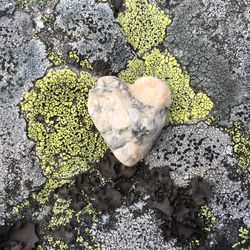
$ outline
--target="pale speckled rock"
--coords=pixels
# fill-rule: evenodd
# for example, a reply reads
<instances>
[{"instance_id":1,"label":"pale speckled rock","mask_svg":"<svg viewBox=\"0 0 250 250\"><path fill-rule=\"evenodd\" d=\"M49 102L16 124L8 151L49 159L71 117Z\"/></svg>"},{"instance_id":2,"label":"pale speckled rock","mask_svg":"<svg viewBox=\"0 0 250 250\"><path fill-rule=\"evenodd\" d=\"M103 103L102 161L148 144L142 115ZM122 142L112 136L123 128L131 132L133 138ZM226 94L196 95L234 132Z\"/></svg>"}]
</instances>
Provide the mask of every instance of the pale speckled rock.
<instances>
[{"instance_id":1,"label":"pale speckled rock","mask_svg":"<svg viewBox=\"0 0 250 250\"><path fill-rule=\"evenodd\" d=\"M171 93L166 83L152 77L143 77L139 79L132 85L128 85L124 83L116 77L110 76L106 76L99 79L96 84L89 93L88 108L90 115L96 127L102 135L112 151L119 161L128 166L132 166L142 159L150 149L153 143L160 133L164 125L166 113L171 104Z\"/></svg>"}]
</instances>

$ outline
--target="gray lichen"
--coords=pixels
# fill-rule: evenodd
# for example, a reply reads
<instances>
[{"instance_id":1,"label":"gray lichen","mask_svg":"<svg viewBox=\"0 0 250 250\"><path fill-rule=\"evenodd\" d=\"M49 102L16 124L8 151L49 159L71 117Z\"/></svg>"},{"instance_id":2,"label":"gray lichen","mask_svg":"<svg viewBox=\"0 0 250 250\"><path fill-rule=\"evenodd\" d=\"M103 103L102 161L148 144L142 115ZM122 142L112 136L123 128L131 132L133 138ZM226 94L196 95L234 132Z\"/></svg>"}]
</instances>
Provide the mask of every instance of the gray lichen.
<instances>
[{"instance_id":1,"label":"gray lichen","mask_svg":"<svg viewBox=\"0 0 250 250\"><path fill-rule=\"evenodd\" d=\"M145 249L154 249L161 250L159 249L172 250L180 250L181 248L174 246L176 242L173 240L168 242L164 241L164 240L159 229L160 221L157 220L152 210L150 210L146 213L142 213L139 207L132 206L128 208L124 207L117 210L115 215L117 220L114 226L110 227L105 223L94 224L92 228L92 235L101 243L102 249L116 250Z\"/></svg>"},{"instance_id":2,"label":"gray lichen","mask_svg":"<svg viewBox=\"0 0 250 250\"><path fill-rule=\"evenodd\" d=\"M16 1L14 0L1 0L0 3L0 17L5 15L8 14L12 14L15 9L16 3Z\"/></svg>"},{"instance_id":3,"label":"gray lichen","mask_svg":"<svg viewBox=\"0 0 250 250\"><path fill-rule=\"evenodd\" d=\"M69 1L65 0L61 0L56 7L56 11L58 14L55 23L63 32L65 32L68 38L68 43L72 49L76 49L82 56L88 59L91 63L95 61L102 61L110 65L112 70L116 72L124 68L127 60L132 57L132 52L128 45L119 28L118 24L110 7L107 3L97 3L93 0L80 1L78 0Z\"/></svg>"},{"instance_id":4,"label":"gray lichen","mask_svg":"<svg viewBox=\"0 0 250 250\"><path fill-rule=\"evenodd\" d=\"M232 121L229 120L231 109L236 106L249 101L250 86L249 83L249 61L247 57L249 54L249 36L247 32L247 25L249 18L249 6L248 1L236 1L226 0L212 1L184 0L175 5L166 6L170 16L174 16L172 24L168 28L168 34L164 44L180 61L182 66L189 71L191 78L191 84L200 90L204 90L212 99L215 105L214 113L222 125L232 125Z\"/></svg>"},{"instance_id":5,"label":"gray lichen","mask_svg":"<svg viewBox=\"0 0 250 250\"><path fill-rule=\"evenodd\" d=\"M237 160L234 154L237 145L239 157L248 149L247 144L232 137L245 137L239 133L233 136L230 130L225 130L221 125L231 126L239 120L244 126L249 128L249 85L249 36L248 32L249 8L248 1L219 0L215 1L203 0L173 0L169 1L149 0L150 3L156 3L163 11L169 15L172 22L168 27L164 44L157 47L161 52L167 49L174 55L182 67L191 77L191 84L195 92L201 90L206 93L213 102L213 118L217 127L200 123L194 125L170 126L166 127L161 136L145 160L151 168L156 167L168 166L173 169L171 176L178 186L186 186L193 177L200 176L212 184L212 195L208 204L216 218L214 232L207 238L207 245L216 250L218 232L230 242L237 242L237 231L243 221L249 228L250 220L247 212L250 208L249 193L249 175L237 167ZM70 64L68 59L69 51L77 52L80 59L88 59L93 64L100 61L101 67L108 67L112 73L117 73L126 66L128 59L134 58L135 54L123 35L108 1L101 3L93 0L51 1L21 1L26 3L24 8L29 14L16 10L16 0L1 0L0 5L0 90L1 94L0 103L0 225L10 216L10 207L27 198L31 191L42 185L44 181L34 149L35 144L27 138L26 125L18 106L24 93L28 91L36 80L43 77L49 65L47 52L53 51L62 57L62 63ZM102 242L102 249L179 249L174 246L175 241L164 242L159 230L160 223L150 211L146 212L124 207L114 212L114 223L108 228L100 222L93 225L92 235ZM36 212L29 211L33 219L44 220L50 214L53 203L48 206L40 206ZM68 248L76 249L72 245Z\"/></svg>"},{"instance_id":6,"label":"gray lichen","mask_svg":"<svg viewBox=\"0 0 250 250\"><path fill-rule=\"evenodd\" d=\"M1 168L0 183L0 204L5 204L0 206L0 225L7 216L6 210L8 206L13 205L28 197L29 192L43 183L44 179L40 170L37 157L34 152L34 143L28 140L26 133L26 123L24 119L20 114L18 105L23 94L32 86L32 82L43 75L48 64L44 45L39 41L31 39L35 32L30 16L24 13L17 11L14 16L4 16L0 18L0 59L2 63L0 70L0 89L1 93L0 106L0 136L1 140L0 147L0 164Z\"/></svg>"},{"instance_id":7,"label":"gray lichen","mask_svg":"<svg viewBox=\"0 0 250 250\"><path fill-rule=\"evenodd\" d=\"M146 162L151 167L162 167L167 165L172 169L171 176L178 186L184 186L188 185L188 181L194 177L199 176L211 183L213 187L213 194L209 202L213 212L217 219L216 227L221 228L226 220L242 220L248 226L250 226L250 217L247 212L250 206L250 201L248 198L248 193L249 181L248 176L242 177L237 179L235 161L232 156L233 154L233 144L228 134L225 133L219 129L207 125L203 123L198 123L197 125L185 126L167 127L157 141L155 146L146 157ZM232 172L235 179L232 178Z\"/></svg>"}]
</instances>

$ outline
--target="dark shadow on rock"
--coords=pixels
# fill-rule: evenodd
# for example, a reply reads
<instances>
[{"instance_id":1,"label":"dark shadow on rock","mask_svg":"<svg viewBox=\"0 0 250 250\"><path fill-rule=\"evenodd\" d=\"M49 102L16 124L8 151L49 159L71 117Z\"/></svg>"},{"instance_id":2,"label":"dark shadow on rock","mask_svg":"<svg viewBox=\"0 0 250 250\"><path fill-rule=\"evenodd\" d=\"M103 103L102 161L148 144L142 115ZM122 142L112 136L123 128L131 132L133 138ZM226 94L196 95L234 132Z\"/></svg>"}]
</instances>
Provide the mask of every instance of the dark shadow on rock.
<instances>
[{"instance_id":1,"label":"dark shadow on rock","mask_svg":"<svg viewBox=\"0 0 250 250\"><path fill-rule=\"evenodd\" d=\"M36 225L30 222L17 222L9 229L7 233L6 238L4 245L2 249L7 250L31 250L35 249L37 244L39 241L39 239L36 233L36 228L35 230Z\"/></svg>"},{"instance_id":2,"label":"dark shadow on rock","mask_svg":"<svg viewBox=\"0 0 250 250\"><path fill-rule=\"evenodd\" d=\"M121 206L122 201L122 197L119 191L112 189L106 188L108 189L99 190L95 195L95 200L94 198L93 204L94 208L98 211L104 212L108 210L109 209L115 209Z\"/></svg>"},{"instance_id":3,"label":"dark shadow on rock","mask_svg":"<svg viewBox=\"0 0 250 250\"><path fill-rule=\"evenodd\" d=\"M132 167L128 167L123 164L117 160L113 153L110 151L108 151L101 160L98 165L98 168L100 172L104 177L113 179L114 180L122 179L122 178L126 179L130 178L135 175L135 174L138 169L138 165Z\"/></svg>"},{"instance_id":4,"label":"dark shadow on rock","mask_svg":"<svg viewBox=\"0 0 250 250\"><path fill-rule=\"evenodd\" d=\"M70 244L74 242L75 240L75 236L73 227L70 225L64 225L66 226L61 226L56 230L53 232L53 235L56 239L61 240L68 244Z\"/></svg>"}]
</instances>

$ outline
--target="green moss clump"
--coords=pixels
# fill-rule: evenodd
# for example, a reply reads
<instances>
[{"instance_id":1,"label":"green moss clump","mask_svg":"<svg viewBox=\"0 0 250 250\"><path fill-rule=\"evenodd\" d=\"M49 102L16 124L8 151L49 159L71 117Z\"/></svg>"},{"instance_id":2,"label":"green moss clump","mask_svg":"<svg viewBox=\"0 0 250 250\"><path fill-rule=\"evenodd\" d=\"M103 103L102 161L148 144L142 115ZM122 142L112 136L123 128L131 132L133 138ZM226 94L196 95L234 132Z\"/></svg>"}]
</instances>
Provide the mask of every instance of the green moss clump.
<instances>
[{"instance_id":1,"label":"green moss clump","mask_svg":"<svg viewBox=\"0 0 250 250\"><path fill-rule=\"evenodd\" d=\"M234 154L238 162L239 167L244 171L246 171L250 173L250 131L249 129L245 129L241 123L240 122L236 122L232 128L228 130L228 131L231 136L234 143Z\"/></svg>"},{"instance_id":2,"label":"green moss clump","mask_svg":"<svg viewBox=\"0 0 250 250\"><path fill-rule=\"evenodd\" d=\"M164 39L166 35L166 28L172 21L165 15L163 11L159 10L156 5L148 4L148 0L126 0L125 3L125 7L126 9L124 13L119 14L118 19L121 26L123 32L127 38L129 43L141 54L147 51L153 47L159 45Z\"/></svg>"},{"instance_id":3,"label":"green moss clump","mask_svg":"<svg viewBox=\"0 0 250 250\"><path fill-rule=\"evenodd\" d=\"M35 197L42 203L46 202L50 192L62 184L69 183L71 177L89 168L88 163L102 157L107 148L106 144L100 135L94 131L94 126L88 113L87 106L88 91L93 85L95 80L89 73L83 72L79 74L65 67L64 69L50 70L43 78L36 81L35 87L28 92L21 103L21 108L28 123L28 135L36 144L36 151L40 160L40 164L47 181L41 195Z\"/></svg>"},{"instance_id":4,"label":"green moss clump","mask_svg":"<svg viewBox=\"0 0 250 250\"><path fill-rule=\"evenodd\" d=\"M166 81L171 89L173 102L170 112L168 116L167 121L172 124L185 123L191 124L207 118L210 112L213 107L213 103L206 94L202 92L197 93L196 94L190 85L190 77L187 72L183 71L180 65L174 57L166 50L162 54L159 49L155 49L150 53L145 54L141 60L136 58L129 62L126 70L122 71L119 75L119 77L128 83L133 83L137 79L142 76L152 76Z\"/></svg>"}]
</instances>

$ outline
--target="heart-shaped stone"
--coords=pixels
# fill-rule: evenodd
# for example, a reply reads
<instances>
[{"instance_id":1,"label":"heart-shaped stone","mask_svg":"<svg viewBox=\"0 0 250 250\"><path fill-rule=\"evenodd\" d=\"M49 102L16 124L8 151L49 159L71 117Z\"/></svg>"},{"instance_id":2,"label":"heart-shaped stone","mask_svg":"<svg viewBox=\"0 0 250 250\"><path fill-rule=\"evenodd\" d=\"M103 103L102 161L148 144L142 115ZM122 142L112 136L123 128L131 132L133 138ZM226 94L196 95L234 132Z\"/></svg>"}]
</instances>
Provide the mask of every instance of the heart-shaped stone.
<instances>
[{"instance_id":1,"label":"heart-shaped stone","mask_svg":"<svg viewBox=\"0 0 250 250\"><path fill-rule=\"evenodd\" d=\"M166 83L153 77L143 77L139 79L133 84L128 85L122 82L119 78L112 76L100 77L94 87L89 91L88 106L88 111L96 127L99 131L118 160L127 166L133 166L146 155L152 146L155 140L159 135L164 125L166 113L170 107L171 103L171 93Z\"/></svg>"}]
</instances>

